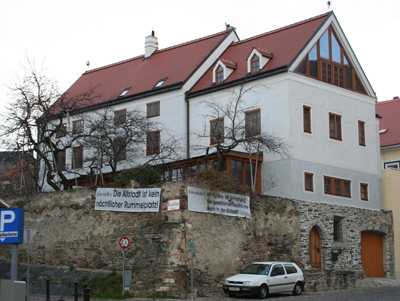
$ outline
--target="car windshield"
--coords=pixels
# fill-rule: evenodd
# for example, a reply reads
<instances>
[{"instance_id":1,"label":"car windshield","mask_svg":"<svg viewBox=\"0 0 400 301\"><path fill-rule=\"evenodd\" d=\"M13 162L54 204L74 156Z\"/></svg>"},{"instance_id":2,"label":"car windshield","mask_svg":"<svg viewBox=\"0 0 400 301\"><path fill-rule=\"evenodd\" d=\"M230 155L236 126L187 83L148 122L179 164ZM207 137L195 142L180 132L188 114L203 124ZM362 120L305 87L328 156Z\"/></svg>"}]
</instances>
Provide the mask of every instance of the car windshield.
<instances>
[{"instance_id":1,"label":"car windshield","mask_svg":"<svg viewBox=\"0 0 400 301\"><path fill-rule=\"evenodd\" d=\"M266 275L268 274L270 269L271 265L267 264L252 264L248 266L240 273L243 274L251 274Z\"/></svg>"}]
</instances>

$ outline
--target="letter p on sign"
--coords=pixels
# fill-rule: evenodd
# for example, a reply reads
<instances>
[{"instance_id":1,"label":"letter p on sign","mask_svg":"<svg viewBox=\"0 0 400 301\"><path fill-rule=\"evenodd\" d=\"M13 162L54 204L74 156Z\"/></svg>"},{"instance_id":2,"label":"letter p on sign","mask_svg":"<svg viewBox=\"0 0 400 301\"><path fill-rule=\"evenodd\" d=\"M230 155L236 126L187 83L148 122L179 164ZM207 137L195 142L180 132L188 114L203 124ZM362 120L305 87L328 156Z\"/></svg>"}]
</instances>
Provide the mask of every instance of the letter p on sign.
<instances>
[{"instance_id":1,"label":"letter p on sign","mask_svg":"<svg viewBox=\"0 0 400 301\"><path fill-rule=\"evenodd\" d=\"M15 213L12 211L3 210L2 212L1 210L0 225L0 232L4 231L4 224L8 223L12 223L15 219Z\"/></svg>"}]
</instances>

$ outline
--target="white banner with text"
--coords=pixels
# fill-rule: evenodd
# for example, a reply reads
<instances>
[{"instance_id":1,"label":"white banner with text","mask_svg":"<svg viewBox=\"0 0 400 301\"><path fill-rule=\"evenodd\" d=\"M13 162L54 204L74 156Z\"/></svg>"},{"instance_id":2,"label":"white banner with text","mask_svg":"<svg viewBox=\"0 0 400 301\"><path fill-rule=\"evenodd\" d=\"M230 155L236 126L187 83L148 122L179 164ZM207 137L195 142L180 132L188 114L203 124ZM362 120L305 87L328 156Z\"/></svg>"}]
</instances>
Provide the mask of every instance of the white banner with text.
<instances>
[{"instance_id":1,"label":"white banner with text","mask_svg":"<svg viewBox=\"0 0 400 301\"><path fill-rule=\"evenodd\" d=\"M101 188L97 188L96 195L95 210L121 211L122 212L159 212L161 189L159 188L135 189Z\"/></svg>"},{"instance_id":2,"label":"white banner with text","mask_svg":"<svg viewBox=\"0 0 400 301\"><path fill-rule=\"evenodd\" d=\"M220 192L211 191L203 189L191 187L188 187L188 210L193 211L226 215L230 216L234 216L250 218L250 200L249 196Z\"/></svg>"}]
</instances>

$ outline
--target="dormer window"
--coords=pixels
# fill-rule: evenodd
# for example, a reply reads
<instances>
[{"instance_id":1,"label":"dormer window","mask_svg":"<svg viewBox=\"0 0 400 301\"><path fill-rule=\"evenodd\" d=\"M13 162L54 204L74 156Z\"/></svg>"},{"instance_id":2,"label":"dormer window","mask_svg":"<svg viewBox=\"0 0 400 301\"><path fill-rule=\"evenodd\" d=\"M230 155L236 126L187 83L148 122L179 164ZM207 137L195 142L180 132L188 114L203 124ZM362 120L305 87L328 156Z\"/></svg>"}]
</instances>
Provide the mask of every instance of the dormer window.
<instances>
[{"instance_id":1,"label":"dormer window","mask_svg":"<svg viewBox=\"0 0 400 301\"><path fill-rule=\"evenodd\" d=\"M224 80L224 70L222 66L221 65L217 68L216 73L216 81L217 85L218 83L222 83Z\"/></svg>"},{"instance_id":2,"label":"dormer window","mask_svg":"<svg viewBox=\"0 0 400 301\"><path fill-rule=\"evenodd\" d=\"M126 95L126 94L130 89L131 88L127 88L123 90L119 96L120 97L122 97Z\"/></svg>"},{"instance_id":3,"label":"dormer window","mask_svg":"<svg viewBox=\"0 0 400 301\"><path fill-rule=\"evenodd\" d=\"M259 71L260 64L259 57L255 54L254 54L251 60L251 73L255 73Z\"/></svg>"},{"instance_id":4,"label":"dormer window","mask_svg":"<svg viewBox=\"0 0 400 301\"><path fill-rule=\"evenodd\" d=\"M166 78L159 80L155 86L154 88L158 88L159 87L165 82Z\"/></svg>"},{"instance_id":5,"label":"dormer window","mask_svg":"<svg viewBox=\"0 0 400 301\"><path fill-rule=\"evenodd\" d=\"M258 72L264 68L264 67L273 57L272 53L266 50L262 49L258 47L254 47L247 59L247 72L251 74L257 73Z\"/></svg>"}]
</instances>

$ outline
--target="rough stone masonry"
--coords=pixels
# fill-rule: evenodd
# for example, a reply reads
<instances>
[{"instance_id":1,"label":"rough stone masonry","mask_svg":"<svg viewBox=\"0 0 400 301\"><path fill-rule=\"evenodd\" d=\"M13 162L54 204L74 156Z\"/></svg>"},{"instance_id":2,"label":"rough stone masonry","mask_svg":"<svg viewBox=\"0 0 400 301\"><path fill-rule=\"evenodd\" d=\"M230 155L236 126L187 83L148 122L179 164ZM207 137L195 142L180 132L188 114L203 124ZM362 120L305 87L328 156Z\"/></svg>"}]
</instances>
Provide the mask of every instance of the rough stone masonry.
<instances>
[{"instance_id":1,"label":"rough stone masonry","mask_svg":"<svg viewBox=\"0 0 400 301\"><path fill-rule=\"evenodd\" d=\"M120 237L127 236L131 241L131 245L125 252L125 270L132 270L133 277L129 291L136 297L147 297L157 293L172 297L187 298L190 294L190 257L189 242L195 242L194 255L194 292L209 294L221 291L222 282L226 277L236 273L253 261L294 261L304 269L307 279L307 289L313 291L343 288L354 285L355 280L364 277L360 256L360 231L374 229L384 233L385 270L390 278L390 256L393 252L393 231L391 213L304 202L267 196L251 198L251 218L227 216L188 211L187 182L172 182L161 186L160 212L131 213L95 210L95 189L80 189L60 192L36 194L29 197L8 199L16 207L25 207L25 228L34 229L37 233L31 245L30 263L38 273L30 278L39 292L43 278L40 273L53 269L99 272L122 271L122 250L118 244ZM339 256L338 262L332 262L329 255L330 249L337 246L328 230L333 224L334 216L340 213L346 217L346 241L342 241L343 249L353 250L350 257L347 251ZM309 266L308 235L313 224L319 227L323 242L323 265L321 269L314 269ZM11 245L1 245L0 250L1 269L5 270L11 259ZM167 201L171 199L180 199L180 210L167 212ZM22 267L27 261L26 244L19 247L19 262ZM47 273L54 285L63 283L62 279ZM336 273L337 270L355 271L351 275ZM7 278L6 274L0 270L0 277ZM21 278L27 269L21 269Z\"/></svg>"}]
</instances>

